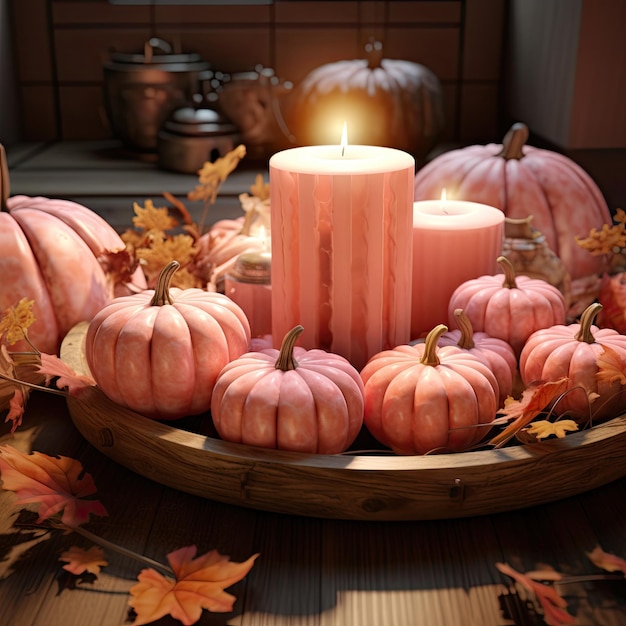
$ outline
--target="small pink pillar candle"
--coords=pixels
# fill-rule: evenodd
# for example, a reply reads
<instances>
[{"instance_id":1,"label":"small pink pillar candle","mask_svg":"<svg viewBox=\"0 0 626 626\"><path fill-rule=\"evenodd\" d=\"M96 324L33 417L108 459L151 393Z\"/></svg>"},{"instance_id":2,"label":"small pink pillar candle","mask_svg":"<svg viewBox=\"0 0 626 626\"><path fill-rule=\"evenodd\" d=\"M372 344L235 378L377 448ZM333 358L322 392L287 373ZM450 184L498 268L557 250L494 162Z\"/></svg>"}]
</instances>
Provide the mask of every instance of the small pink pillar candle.
<instances>
[{"instance_id":1,"label":"small pink pillar candle","mask_svg":"<svg viewBox=\"0 0 626 626\"><path fill-rule=\"evenodd\" d=\"M273 155L269 161L272 244L272 332L274 345L278 346L286 332L299 323L305 328L299 343L307 349L320 348L342 355L359 370L377 352L409 341L411 320L412 222L414 159L407 153L391 148L351 145L342 145L293 148Z\"/></svg>"},{"instance_id":2,"label":"small pink pillar candle","mask_svg":"<svg viewBox=\"0 0 626 626\"><path fill-rule=\"evenodd\" d=\"M424 336L437 325L441 323L448 324L448 304L453 291L465 281L487 274L494 274L498 271L497 258L501 253L504 234L504 214L499 209L479 203L443 199L415 202L413 206L413 273L411 339L416 339Z\"/></svg>"}]
</instances>

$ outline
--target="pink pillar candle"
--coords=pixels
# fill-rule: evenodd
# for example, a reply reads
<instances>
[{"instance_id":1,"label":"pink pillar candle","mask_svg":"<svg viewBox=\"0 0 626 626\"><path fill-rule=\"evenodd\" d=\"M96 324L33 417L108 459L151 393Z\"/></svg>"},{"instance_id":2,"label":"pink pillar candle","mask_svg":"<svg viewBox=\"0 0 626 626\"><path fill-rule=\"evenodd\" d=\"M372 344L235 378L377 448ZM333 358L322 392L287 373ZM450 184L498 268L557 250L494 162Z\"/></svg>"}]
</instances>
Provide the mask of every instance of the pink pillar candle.
<instances>
[{"instance_id":1,"label":"pink pillar candle","mask_svg":"<svg viewBox=\"0 0 626 626\"><path fill-rule=\"evenodd\" d=\"M413 206L413 273L411 339L416 339L424 336L438 324L448 324L448 304L453 291L465 281L484 275L494 274L498 271L497 258L501 253L504 234L504 214L499 209L479 203L451 200L416 201Z\"/></svg>"},{"instance_id":2,"label":"pink pillar candle","mask_svg":"<svg viewBox=\"0 0 626 626\"><path fill-rule=\"evenodd\" d=\"M319 348L342 355L359 370L377 352L408 342L410 336L412 251L411 232L413 197L414 158L405 152L385 147L350 145L346 146L310 146L286 150L273 155L269 161L272 246L272 332L274 345L278 346L286 332L299 323L305 328L299 343L307 349Z\"/></svg>"}]
</instances>

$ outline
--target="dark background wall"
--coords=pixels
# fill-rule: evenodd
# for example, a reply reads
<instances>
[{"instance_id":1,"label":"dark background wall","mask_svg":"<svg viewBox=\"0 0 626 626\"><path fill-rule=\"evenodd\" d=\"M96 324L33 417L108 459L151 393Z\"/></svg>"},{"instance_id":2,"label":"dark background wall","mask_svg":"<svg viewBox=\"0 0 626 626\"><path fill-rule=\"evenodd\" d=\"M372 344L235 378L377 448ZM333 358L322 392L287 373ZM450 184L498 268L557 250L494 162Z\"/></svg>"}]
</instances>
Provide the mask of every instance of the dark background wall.
<instances>
[{"instance_id":1,"label":"dark background wall","mask_svg":"<svg viewBox=\"0 0 626 626\"><path fill-rule=\"evenodd\" d=\"M197 52L216 69L227 72L247 71L259 64L273 68L279 78L298 84L315 67L333 61L362 57L363 45L372 35L384 41L386 56L419 62L435 72L443 84L447 126L442 141L444 147L499 141L512 121L526 121L534 143L563 151L587 169L618 206L626 206L626 39L623 34L626 17L625 0L418 0L340 1L276 0L271 4L250 6L227 5L215 6L144 0L144 4L113 4L106 0L0 0L0 141L8 145L18 142L103 139L112 136L103 107L103 65L114 52L142 51L145 40L156 34L184 50Z\"/></svg>"},{"instance_id":2,"label":"dark background wall","mask_svg":"<svg viewBox=\"0 0 626 626\"><path fill-rule=\"evenodd\" d=\"M507 3L502 0L326 1L275 0L273 5L242 6L160 5L123 6L110 4L107 0L0 0L10 4L14 53L20 109L19 127L22 140L93 139L108 137L110 132L102 109L103 65L113 51L128 52L140 51L148 38L154 34L188 51L198 52L214 69L229 72L248 71L258 64L274 69L279 78L297 83L312 69L327 62L361 57L364 43L372 36L383 39L386 57L412 60L428 67L436 73L444 86L447 124L446 139L465 142L495 139L500 134L503 114L502 103L503 46Z\"/></svg>"}]
</instances>

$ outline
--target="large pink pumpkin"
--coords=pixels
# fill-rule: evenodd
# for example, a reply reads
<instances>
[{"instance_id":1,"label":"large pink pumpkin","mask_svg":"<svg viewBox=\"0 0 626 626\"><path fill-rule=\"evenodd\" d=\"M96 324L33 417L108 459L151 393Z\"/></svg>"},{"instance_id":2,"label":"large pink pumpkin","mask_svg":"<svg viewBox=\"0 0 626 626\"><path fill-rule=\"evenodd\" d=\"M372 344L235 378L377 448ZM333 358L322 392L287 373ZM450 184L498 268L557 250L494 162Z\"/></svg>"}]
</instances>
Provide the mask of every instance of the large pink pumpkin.
<instances>
[{"instance_id":1,"label":"large pink pumpkin","mask_svg":"<svg viewBox=\"0 0 626 626\"><path fill-rule=\"evenodd\" d=\"M416 173L414 185L415 200L439 199L444 188L448 197L487 204L498 208L511 218L524 218L533 215L533 226L545 236L547 245L558 255L573 279L601 272L606 268L604 259L593 256L579 246L575 237L587 237L592 228L602 229L603 224L612 224L612 217L605 200L597 185L585 171L569 158L556 152L525 145L529 134L526 125L518 123L513 126L501 144L474 145L440 154Z\"/></svg>"},{"instance_id":2,"label":"large pink pumpkin","mask_svg":"<svg viewBox=\"0 0 626 626\"><path fill-rule=\"evenodd\" d=\"M220 374L214 389L211 410L213 421L218 433L224 440L255 446L306 453L335 454L345 450L353 443L363 424L363 384L358 372L344 357L317 349L309 350L294 346L296 339L303 330L303 326L297 326L286 334L280 350L270 348L248 353L228 364Z\"/></svg>"},{"instance_id":3,"label":"large pink pumpkin","mask_svg":"<svg viewBox=\"0 0 626 626\"><path fill-rule=\"evenodd\" d=\"M70 201L20 195L9 198L9 180L3 149L0 144L0 312L26 298L34 301L33 311L36 321L28 330L30 341L42 352L56 355L62 338L77 322L89 320L115 296L115 279L107 273L103 259L106 252L122 251L126 247L117 232L101 217L86 207ZM138 268L131 278L136 289L145 289L146 283L142 271ZM21 341L11 349L30 349Z\"/></svg>"},{"instance_id":4,"label":"large pink pumpkin","mask_svg":"<svg viewBox=\"0 0 626 626\"><path fill-rule=\"evenodd\" d=\"M180 265L175 260L161 271L156 289L114 299L97 314L89 324L86 339L86 355L89 368L99 388L114 402L151 418L170 420L207 411L210 407L214 384L222 368L247 350L250 342L250 328L245 313L231 300L222 294L196 289L169 288L170 278Z\"/></svg>"}]
</instances>

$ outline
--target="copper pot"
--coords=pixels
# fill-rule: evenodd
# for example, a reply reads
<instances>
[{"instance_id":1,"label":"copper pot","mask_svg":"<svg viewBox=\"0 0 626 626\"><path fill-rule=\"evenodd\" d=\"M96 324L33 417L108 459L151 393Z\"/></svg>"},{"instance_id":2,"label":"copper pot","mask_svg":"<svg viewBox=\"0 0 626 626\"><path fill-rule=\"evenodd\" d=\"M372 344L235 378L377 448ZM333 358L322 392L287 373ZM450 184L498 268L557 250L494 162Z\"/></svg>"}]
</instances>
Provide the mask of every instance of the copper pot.
<instances>
[{"instance_id":1,"label":"copper pot","mask_svg":"<svg viewBox=\"0 0 626 626\"><path fill-rule=\"evenodd\" d=\"M114 53L109 62L104 65L104 92L105 108L114 134L129 148L144 151L156 151L158 131L172 110L190 100L197 89L199 73L208 69L209 65L196 53L177 54L171 52L171 46L161 39L152 38L145 43L143 53Z\"/></svg>"},{"instance_id":2,"label":"copper pot","mask_svg":"<svg viewBox=\"0 0 626 626\"><path fill-rule=\"evenodd\" d=\"M165 122L158 134L158 163L161 168L182 173L193 174L197 173L207 161L213 162L233 150L242 138L238 130L225 116L213 109L205 106L201 107L186 106L175 110Z\"/></svg>"}]
</instances>

